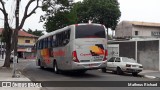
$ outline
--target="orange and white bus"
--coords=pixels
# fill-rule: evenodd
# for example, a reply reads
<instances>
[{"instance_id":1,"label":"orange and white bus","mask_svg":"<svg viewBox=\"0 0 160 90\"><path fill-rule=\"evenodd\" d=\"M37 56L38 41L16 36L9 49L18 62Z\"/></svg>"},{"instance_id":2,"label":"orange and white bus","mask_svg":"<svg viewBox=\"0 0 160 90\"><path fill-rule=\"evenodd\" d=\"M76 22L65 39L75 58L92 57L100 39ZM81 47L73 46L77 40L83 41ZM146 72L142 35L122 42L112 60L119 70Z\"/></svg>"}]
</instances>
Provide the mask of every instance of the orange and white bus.
<instances>
[{"instance_id":1,"label":"orange and white bus","mask_svg":"<svg viewBox=\"0 0 160 90\"><path fill-rule=\"evenodd\" d=\"M107 40L106 33L104 25L98 24L74 24L76 25L71 25L58 30L52 32L47 34L40 37L36 43L36 57L37 65L41 67L42 68L46 67L49 68L53 68L55 72L55 73L59 73L59 71L75 70L80 72L84 72L88 70L97 69L102 69L102 70L106 68L107 56L108 56L107 45Z\"/></svg>"}]
</instances>

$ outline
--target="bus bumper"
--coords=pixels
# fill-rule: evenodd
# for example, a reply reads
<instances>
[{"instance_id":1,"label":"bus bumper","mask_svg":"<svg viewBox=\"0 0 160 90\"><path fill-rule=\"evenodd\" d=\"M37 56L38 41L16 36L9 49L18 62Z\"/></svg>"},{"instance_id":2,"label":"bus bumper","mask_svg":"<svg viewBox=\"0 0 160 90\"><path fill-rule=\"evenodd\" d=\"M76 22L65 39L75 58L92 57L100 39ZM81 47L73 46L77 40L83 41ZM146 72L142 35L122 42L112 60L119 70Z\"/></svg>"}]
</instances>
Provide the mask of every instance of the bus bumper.
<instances>
[{"instance_id":1,"label":"bus bumper","mask_svg":"<svg viewBox=\"0 0 160 90\"><path fill-rule=\"evenodd\" d=\"M105 68L107 65L107 61L104 61L100 62L94 62L90 63L92 62L86 63L81 63L73 62L72 65L72 70L89 70L98 69Z\"/></svg>"}]
</instances>

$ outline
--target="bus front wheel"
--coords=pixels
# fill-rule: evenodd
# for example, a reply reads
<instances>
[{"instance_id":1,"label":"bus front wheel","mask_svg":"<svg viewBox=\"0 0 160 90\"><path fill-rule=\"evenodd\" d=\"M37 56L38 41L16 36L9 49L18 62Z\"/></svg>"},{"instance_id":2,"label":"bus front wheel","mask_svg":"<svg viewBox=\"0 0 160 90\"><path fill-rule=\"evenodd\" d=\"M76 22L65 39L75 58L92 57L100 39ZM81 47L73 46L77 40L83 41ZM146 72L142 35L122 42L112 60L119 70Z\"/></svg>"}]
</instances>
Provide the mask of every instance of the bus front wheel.
<instances>
[{"instance_id":1,"label":"bus front wheel","mask_svg":"<svg viewBox=\"0 0 160 90\"><path fill-rule=\"evenodd\" d=\"M39 59L38 64L42 70L43 68L44 70L44 66L42 66L42 64L40 60Z\"/></svg>"}]
</instances>

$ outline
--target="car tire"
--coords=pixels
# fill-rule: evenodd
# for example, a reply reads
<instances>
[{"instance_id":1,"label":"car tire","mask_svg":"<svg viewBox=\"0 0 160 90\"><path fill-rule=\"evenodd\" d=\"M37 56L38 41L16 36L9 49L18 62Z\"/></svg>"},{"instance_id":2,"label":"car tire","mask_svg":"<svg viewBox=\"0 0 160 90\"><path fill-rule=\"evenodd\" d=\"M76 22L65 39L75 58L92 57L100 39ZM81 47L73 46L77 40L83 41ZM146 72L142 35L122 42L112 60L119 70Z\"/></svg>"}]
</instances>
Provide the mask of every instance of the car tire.
<instances>
[{"instance_id":1,"label":"car tire","mask_svg":"<svg viewBox=\"0 0 160 90\"><path fill-rule=\"evenodd\" d=\"M106 73L107 69L106 71L106 68L102 68L101 71L104 73Z\"/></svg>"},{"instance_id":2,"label":"car tire","mask_svg":"<svg viewBox=\"0 0 160 90\"><path fill-rule=\"evenodd\" d=\"M58 68L56 61L55 61L53 65L54 72L57 74L61 73L60 72L60 70Z\"/></svg>"},{"instance_id":3,"label":"car tire","mask_svg":"<svg viewBox=\"0 0 160 90\"><path fill-rule=\"evenodd\" d=\"M132 74L133 76L137 76L139 74L137 72L133 72Z\"/></svg>"},{"instance_id":4,"label":"car tire","mask_svg":"<svg viewBox=\"0 0 160 90\"><path fill-rule=\"evenodd\" d=\"M119 75L122 75L123 73L123 72L120 67L117 67L116 73Z\"/></svg>"}]
</instances>

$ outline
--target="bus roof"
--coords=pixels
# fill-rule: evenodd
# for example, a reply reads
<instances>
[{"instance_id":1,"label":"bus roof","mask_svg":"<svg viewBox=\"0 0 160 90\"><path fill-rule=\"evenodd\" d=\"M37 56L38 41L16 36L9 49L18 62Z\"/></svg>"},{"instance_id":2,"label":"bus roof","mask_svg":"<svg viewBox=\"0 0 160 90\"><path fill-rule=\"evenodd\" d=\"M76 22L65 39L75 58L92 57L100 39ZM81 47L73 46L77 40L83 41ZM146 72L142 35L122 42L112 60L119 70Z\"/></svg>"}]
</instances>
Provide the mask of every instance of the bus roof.
<instances>
[{"instance_id":1,"label":"bus roof","mask_svg":"<svg viewBox=\"0 0 160 90\"><path fill-rule=\"evenodd\" d=\"M68 26L65 27L57 30L55 31L53 31L40 37L39 37L38 41L42 39L46 38L53 35L63 31L69 28L70 27L74 26L87 25L95 25L102 26L102 24L90 23L92 24L86 23L82 23L78 24L75 24Z\"/></svg>"}]
</instances>

